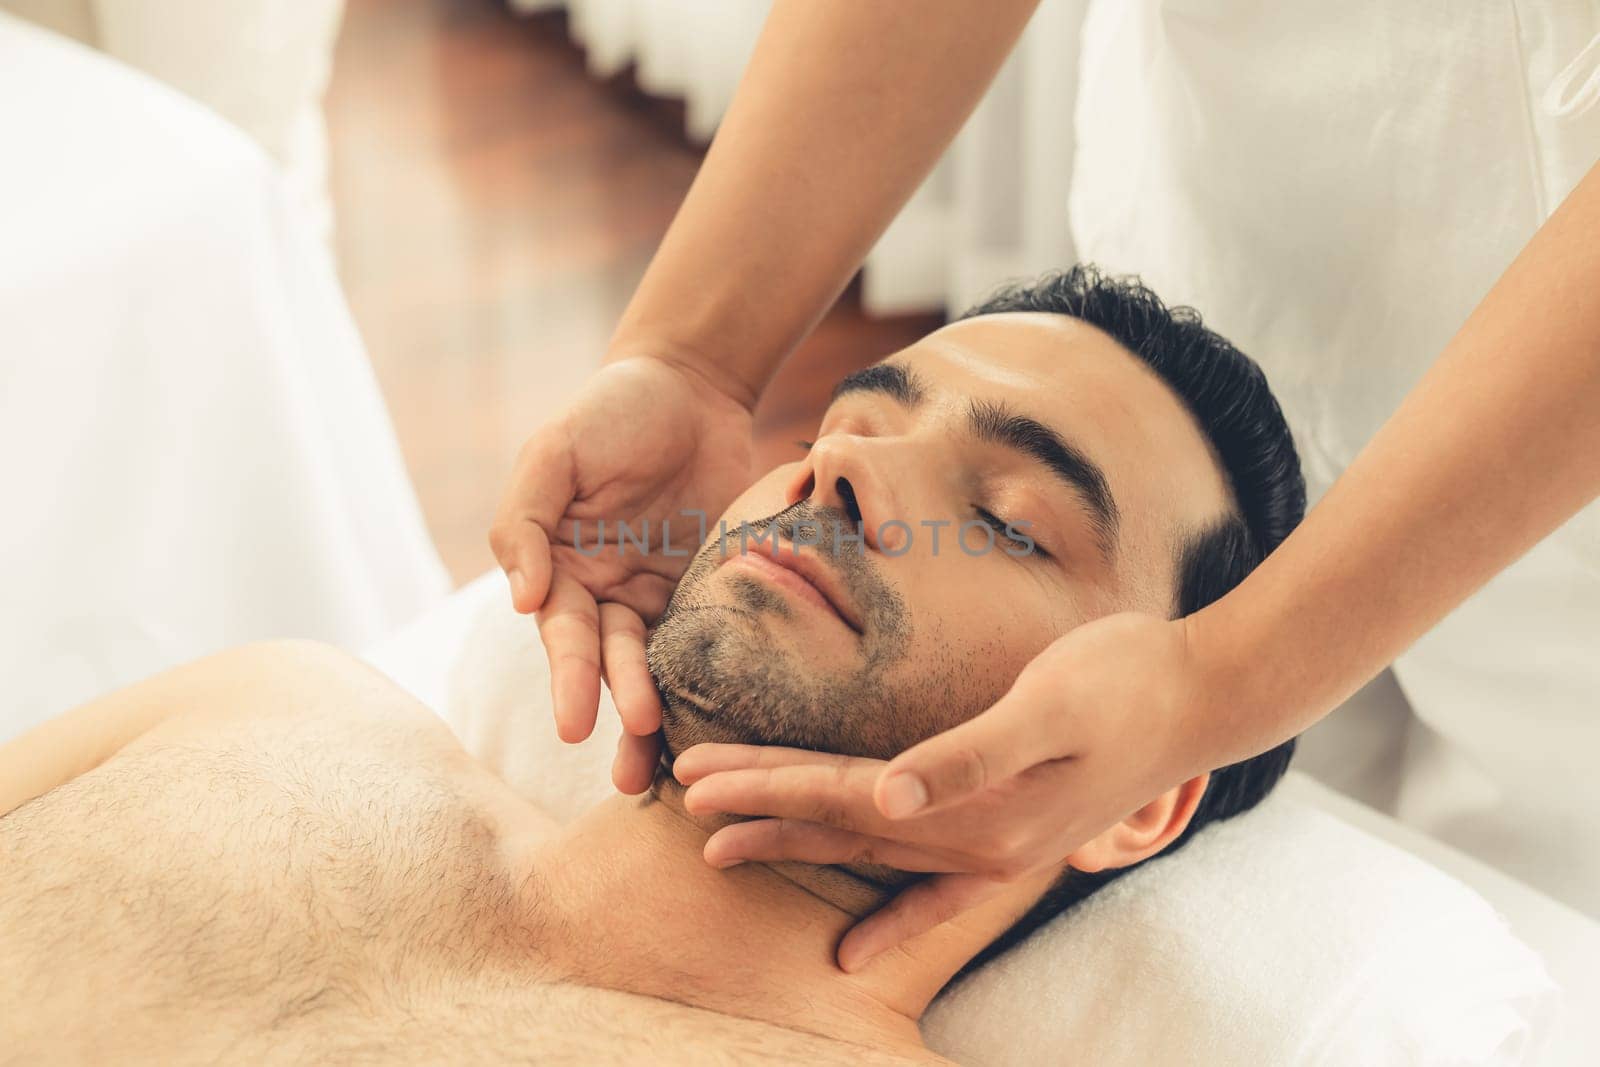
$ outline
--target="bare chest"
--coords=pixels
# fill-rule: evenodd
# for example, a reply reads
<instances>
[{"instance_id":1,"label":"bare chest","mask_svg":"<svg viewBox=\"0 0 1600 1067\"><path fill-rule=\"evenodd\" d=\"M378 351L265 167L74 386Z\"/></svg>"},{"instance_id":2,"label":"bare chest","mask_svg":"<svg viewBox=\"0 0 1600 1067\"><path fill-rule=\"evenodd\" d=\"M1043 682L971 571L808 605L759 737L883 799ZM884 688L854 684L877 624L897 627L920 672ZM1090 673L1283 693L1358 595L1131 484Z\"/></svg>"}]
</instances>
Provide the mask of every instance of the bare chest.
<instances>
[{"instance_id":1,"label":"bare chest","mask_svg":"<svg viewBox=\"0 0 1600 1067\"><path fill-rule=\"evenodd\" d=\"M439 992L445 976L479 971L482 965L524 954L525 973L539 974L537 918L518 902L497 855L494 832L443 776L392 762L392 756L312 733L265 755L247 748L153 748L123 757L30 803L0 822L0 863L7 872L0 893L0 1000L19 1006L18 1028L44 1041L76 1035L85 1051L139 1048L163 1035L179 1035L202 1046L252 1032L286 1032L319 1015L348 1011L376 1016L407 1011Z\"/></svg>"},{"instance_id":2,"label":"bare chest","mask_svg":"<svg viewBox=\"0 0 1600 1067\"><path fill-rule=\"evenodd\" d=\"M265 757L242 750L153 749L124 757L0 819L0 1002L7 1006L0 1063L16 1062L403 1062L744 1063L756 1058L826 1063L901 1062L858 1047L654 999L563 983L540 953L547 935L534 895L515 883L491 822L451 779L422 760L408 765L394 753L308 738Z\"/></svg>"}]
</instances>

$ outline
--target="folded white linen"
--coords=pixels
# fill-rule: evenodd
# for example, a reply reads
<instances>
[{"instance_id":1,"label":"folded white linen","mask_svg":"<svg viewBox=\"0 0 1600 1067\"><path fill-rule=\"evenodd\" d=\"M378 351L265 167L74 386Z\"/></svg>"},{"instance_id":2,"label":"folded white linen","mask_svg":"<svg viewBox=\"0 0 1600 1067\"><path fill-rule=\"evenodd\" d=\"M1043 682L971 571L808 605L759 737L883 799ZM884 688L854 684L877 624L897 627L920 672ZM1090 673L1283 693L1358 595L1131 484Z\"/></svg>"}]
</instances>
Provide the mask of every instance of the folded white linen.
<instances>
[{"instance_id":1,"label":"folded white linen","mask_svg":"<svg viewBox=\"0 0 1600 1067\"><path fill-rule=\"evenodd\" d=\"M964 1064L1033 1064L1063 1060L1095 1064L1456 1065L1535 1063L1560 1005L1560 994L1537 954L1512 935L1496 911L1471 889L1433 866L1314 806L1290 775L1283 788L1252 812L1205 830L1178 855L1153 861L1112 884L940 997L922 1023L929 1045ZM608 770L619 728L609 697L604 697L594 739L580 746L563 745L552 729L547 661L532 619L516 617L497 595L484 606L452 673L446 716L468 749L522 794L563 821L610 794Z\"/></svg>"}]
</instances>

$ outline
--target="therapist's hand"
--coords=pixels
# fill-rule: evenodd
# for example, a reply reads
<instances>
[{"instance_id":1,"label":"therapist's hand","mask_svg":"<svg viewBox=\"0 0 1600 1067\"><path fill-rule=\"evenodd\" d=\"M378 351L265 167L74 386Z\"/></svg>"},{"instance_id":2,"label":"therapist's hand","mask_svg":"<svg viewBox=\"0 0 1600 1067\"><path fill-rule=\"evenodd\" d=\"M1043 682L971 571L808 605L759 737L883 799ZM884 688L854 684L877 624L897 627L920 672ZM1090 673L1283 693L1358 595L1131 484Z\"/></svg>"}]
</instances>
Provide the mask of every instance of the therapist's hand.
<instances>
[{"instance_id":1,"label":"therapist's hand","mask_svg":"<svg viewBox=\"0 0 1600 1067\"><path fill-rule=\"evenodd\" d=\"M1172 787L1211 769L1198 741L1198 698L1210 684L1193 651L1187 621L1124 613L1090 622L1057 639L1027 666L1001 701L970 720L884 761L773 747L703 744L677 757L674 775L688 787L684 802L691 812L720 812L762 817L724 827L710 837L703 854L716 867L744 861L792 860L822 864L869 862L935 875L913 885L852 928L837 948L839 966L852 972L873 956L990 899L1010 882L1059 863L1097 836Z\"/></svg>"},{"instance_id":2,"label":"therapist's hand","mask_svg":"<svg viewBox=\"0 0 1600 1067\"><path fill-rule=\"evenodd\" d=\"M661 705L643 658L646 625L658 617L699 542L698 511L711 523L750 481L752 419L747 407L698 371L648 356L605 363L564 411L533 434L522 448L490 533L490 543L509 580L513 604L520 613L536 611L551 670L555 720L559 736L571 743L589 737L596 719L602 664L626 732L613 775L619 788L636 793L648 786L655 762ZM618 548L618 521L627 521L636 537L648 526L648 551ZM605 547L595 553L600 519L606 520ZM662 535L670 521L670 555ZM574 547L575 531L586 554Z\"/></svg>"}]
</instances>

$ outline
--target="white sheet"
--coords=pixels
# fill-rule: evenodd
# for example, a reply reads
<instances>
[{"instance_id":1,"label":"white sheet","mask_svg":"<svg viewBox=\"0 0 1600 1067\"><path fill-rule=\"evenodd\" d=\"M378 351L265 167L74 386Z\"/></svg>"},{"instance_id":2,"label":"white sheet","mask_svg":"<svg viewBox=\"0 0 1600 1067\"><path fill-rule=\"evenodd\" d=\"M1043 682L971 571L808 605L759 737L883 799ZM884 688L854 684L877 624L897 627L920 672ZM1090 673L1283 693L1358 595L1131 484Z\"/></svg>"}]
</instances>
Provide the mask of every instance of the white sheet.
<instances>
[{"instance_id":1,"label":"white sheet","mask_svg":"<svg viewBox=\"0 0 1600 1067\"><path fill-rule=\"evenodd\" d=\"M379 638L441 596L449 585L423 525L385 410L324 249L306 231L270 161L249 139L177 92L80 46L0 15L0 500L0 677L6 681L0 740L90 695L209 651L261 637L303 635L354 648Z\"/></svg>"}]
</instances>

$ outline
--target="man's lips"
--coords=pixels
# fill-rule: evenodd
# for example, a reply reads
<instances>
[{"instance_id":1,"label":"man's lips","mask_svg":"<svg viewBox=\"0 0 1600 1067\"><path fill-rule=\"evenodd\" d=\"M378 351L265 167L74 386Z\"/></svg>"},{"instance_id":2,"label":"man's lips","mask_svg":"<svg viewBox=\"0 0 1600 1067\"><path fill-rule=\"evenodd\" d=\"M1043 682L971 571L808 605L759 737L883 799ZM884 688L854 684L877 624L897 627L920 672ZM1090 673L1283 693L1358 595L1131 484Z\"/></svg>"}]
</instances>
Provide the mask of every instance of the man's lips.
<instances>
[{"instance_id":1,"label":"man's lips","mask_svg":"<svg viewBox=\"0 0 1600 1067\"><path fill-rule=\"evenodd\" d=\"M835 614L853 631L859 635L863 630L859 615L844 593L834 571L816 555L803 552L792 543L775 539L779 543L773 544L766 540L749 543L745 551L730 554L724 564L737 564L752 570L801 597Z\"/></svg>"}]
</instances>

